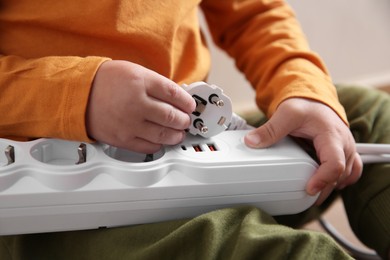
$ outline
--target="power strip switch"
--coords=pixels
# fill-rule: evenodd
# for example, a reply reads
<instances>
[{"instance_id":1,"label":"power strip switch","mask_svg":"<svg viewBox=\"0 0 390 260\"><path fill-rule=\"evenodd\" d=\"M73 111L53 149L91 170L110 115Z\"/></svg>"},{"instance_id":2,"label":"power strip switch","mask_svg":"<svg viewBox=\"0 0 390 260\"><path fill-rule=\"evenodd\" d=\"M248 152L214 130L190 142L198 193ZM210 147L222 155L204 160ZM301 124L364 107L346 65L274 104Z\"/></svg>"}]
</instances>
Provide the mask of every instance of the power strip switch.
<instances>
[{"instance_id":1,"label":"power strip switch","mask_svg":"<svg viewBox=\"0 0 390 260\"><path fill-rule=\"evenodd\" d=\"M218 134L226 130L228 127L232 119L232 103L229 97L224 94L221 88L215 85L211 85L204 82L196 82L189 85L183 84L182 86L194 99L196 103L196 110L190 115L191 119L191 125L187 131L193 135L198 135L209 138Z\"/></svg>"}]
</instances>

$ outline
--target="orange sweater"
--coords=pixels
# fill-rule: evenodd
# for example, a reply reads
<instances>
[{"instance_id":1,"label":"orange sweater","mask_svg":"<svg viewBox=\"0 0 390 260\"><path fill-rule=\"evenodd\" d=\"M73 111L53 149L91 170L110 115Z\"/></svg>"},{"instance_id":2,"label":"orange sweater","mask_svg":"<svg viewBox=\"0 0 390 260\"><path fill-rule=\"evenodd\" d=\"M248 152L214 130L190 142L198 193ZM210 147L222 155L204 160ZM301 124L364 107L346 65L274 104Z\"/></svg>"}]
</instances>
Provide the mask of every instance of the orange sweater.
<instances>
[{"instance_id":1,"label":"orange sweater","mask_svg":"<svg viewBox=\"0 0 390 260\"><path fill-rule=\"evenodd\" d=\"M176 0L153 1L147 0L85 0L81 1L19 0L2 0L0 9L0 136L21 138L52 137L84 141L89 141L85 127L85 113L91 84L97 69L102 62L108 59L119 59L132 61L155 71L179 83L188 83L206 79L210 65L210 58L203 36L199 29L198 12L199 3L204 12L215 42L236 60L236 64L256 89L258 106L270 116L284 99L291 97L304 97L323 102L331 107L346 121L344 110L338 102L336 91L321 61L309 48L291 9L283 1L237 0Z\"/></svg>"}]
</instances>

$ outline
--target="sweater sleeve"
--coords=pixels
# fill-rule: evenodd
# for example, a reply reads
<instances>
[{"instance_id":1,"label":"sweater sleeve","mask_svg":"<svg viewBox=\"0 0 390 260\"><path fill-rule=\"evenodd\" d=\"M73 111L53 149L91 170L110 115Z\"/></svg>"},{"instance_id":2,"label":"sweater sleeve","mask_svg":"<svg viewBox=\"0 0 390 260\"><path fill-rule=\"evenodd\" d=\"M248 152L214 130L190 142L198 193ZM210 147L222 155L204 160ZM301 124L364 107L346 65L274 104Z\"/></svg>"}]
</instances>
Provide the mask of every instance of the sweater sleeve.
<instances>
[{"instance_id":1,"label":"sweater sleeve","mask_svg":"<svg viewBox=\"0 0 390 260\"><path fill-rule=\"evenodd\" d=\"M90 90L97 68L107 59L99 57L45 57L33 59L26 59L16 56L0 56L0 112L1 116L0 125L0 136L9 138L24 139L47 137L60 138L69 140L90 141L87 134L85 124L85 114Z\"/></svg>"},{"instance_id":2,"label":"sweater sleeve","mask_svg":"<svg viewBox=\"0 0 390 260\"><path fill-rule=\"evenodd\" d=\"M256 90L256 100L259 107L269 116L273 114L280 103L286 99L294 97L302 97L321 102L329 106L347 123L345 112L338 100L337 93L326 68L321 59L315 53L311 51L299 24L291 8L282 0L265 1L255 0L226 0L222 1L212 0L204 0L202 6L211 34L216 44L227 52L230 56L234 58L238 69L243 72L247 79Z\"/></svg>"}]
</instances>

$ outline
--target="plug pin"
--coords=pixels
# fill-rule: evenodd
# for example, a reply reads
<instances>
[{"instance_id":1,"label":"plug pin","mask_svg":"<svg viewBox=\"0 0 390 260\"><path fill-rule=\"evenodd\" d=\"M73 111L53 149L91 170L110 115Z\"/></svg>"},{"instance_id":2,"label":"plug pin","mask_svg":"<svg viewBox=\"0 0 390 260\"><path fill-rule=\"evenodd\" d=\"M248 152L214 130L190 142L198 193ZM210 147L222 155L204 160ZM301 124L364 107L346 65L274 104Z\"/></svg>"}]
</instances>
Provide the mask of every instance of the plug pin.
<instances>
[{"instance_id":1,"label":"plug pin","mask_svg":"<svg viewBox=\"0 0 390 260\"><path fill-rule=\"evenodd\" d=\"M223 100L220 99L216 101L213 101L213 105L214 103L217 107L221 107L225 105L224 104Z\"/></svg>"},{"instance_id":2,"label":"plug pin","mask_svg":"<svg viewBox=\"0 0 390 260\"><path fill-rule=\"evenodd\" d=\"M210 103L212 103L218 107L220 107L224 106L224 101L217 96L219 95L213 94L211 95L210 95L209 99Z\"/></svg>"},{"instance_id":3,"label":"plug pin","mask_svg":"<svg viewBox=\"0 0 390 260\"><path fill-rule=\"evenodd\" d=\"M204 134L208 132L208 127L203 125L202 123L199 123L199 126L197 127L202 134Z\"/></svg>"},{"instance_id":4,"label":"plug pin","mask_svg":"<svg viewBox=\"0 0 390 260\"><path fill-rule=\"evenodd\" d=\"M194 121L194 125L196 129L197 128L202 134L204 134L208 132L208 127L204 125L203 121L200 119L198 119Z\"/></svg>"}]
</instances>

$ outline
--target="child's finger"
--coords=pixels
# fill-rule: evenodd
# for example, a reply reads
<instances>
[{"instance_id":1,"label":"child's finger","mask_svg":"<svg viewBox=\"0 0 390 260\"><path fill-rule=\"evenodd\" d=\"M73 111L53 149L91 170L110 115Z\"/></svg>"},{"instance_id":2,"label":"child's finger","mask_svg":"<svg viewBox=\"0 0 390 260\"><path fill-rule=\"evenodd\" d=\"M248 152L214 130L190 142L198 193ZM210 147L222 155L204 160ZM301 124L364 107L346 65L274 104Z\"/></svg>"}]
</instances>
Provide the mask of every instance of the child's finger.
<instances>
[{"instance_id":1,"label":"child's finger","mask_svg":"<svg viewBox=\"0 0 390 260\"><path fill-rule=\"evenodd\" d=\"M152 80L147 84L146 83L147 94L152 97L167 103L179 109L188 114L192 113L195 109L196 105L194 100L191 95L186 92L183 88L171 81L166 79L164 80Z\"/></svg>"},{"instance_id":2,"label":"child's finger","mask_svg":"<svg viewBox=\"0 0 390 260\"><path fill-rule=\"evenodd\" d=\"M145 110L149 111L145 115L147 120L162 126L178 130L183 130L188 128L190 123L190 116L186 113L169 104L163 102L156 100L145 105Z\"/></svg>"},{"instance_id":3,"label":"child's finger","mask_svg":"<svg viewBox=\"0 0 390 260\"><path fill-rule=\"evenodd\" d=\"M147 121L143 123L143 129L140 131L136 133L136 136L143 139L156 144L160 144L173 145L180 143L185 137L185 132L183 131L177 130L167 127L166 127L150 122Z\"/></svg>"}]
</instances>

